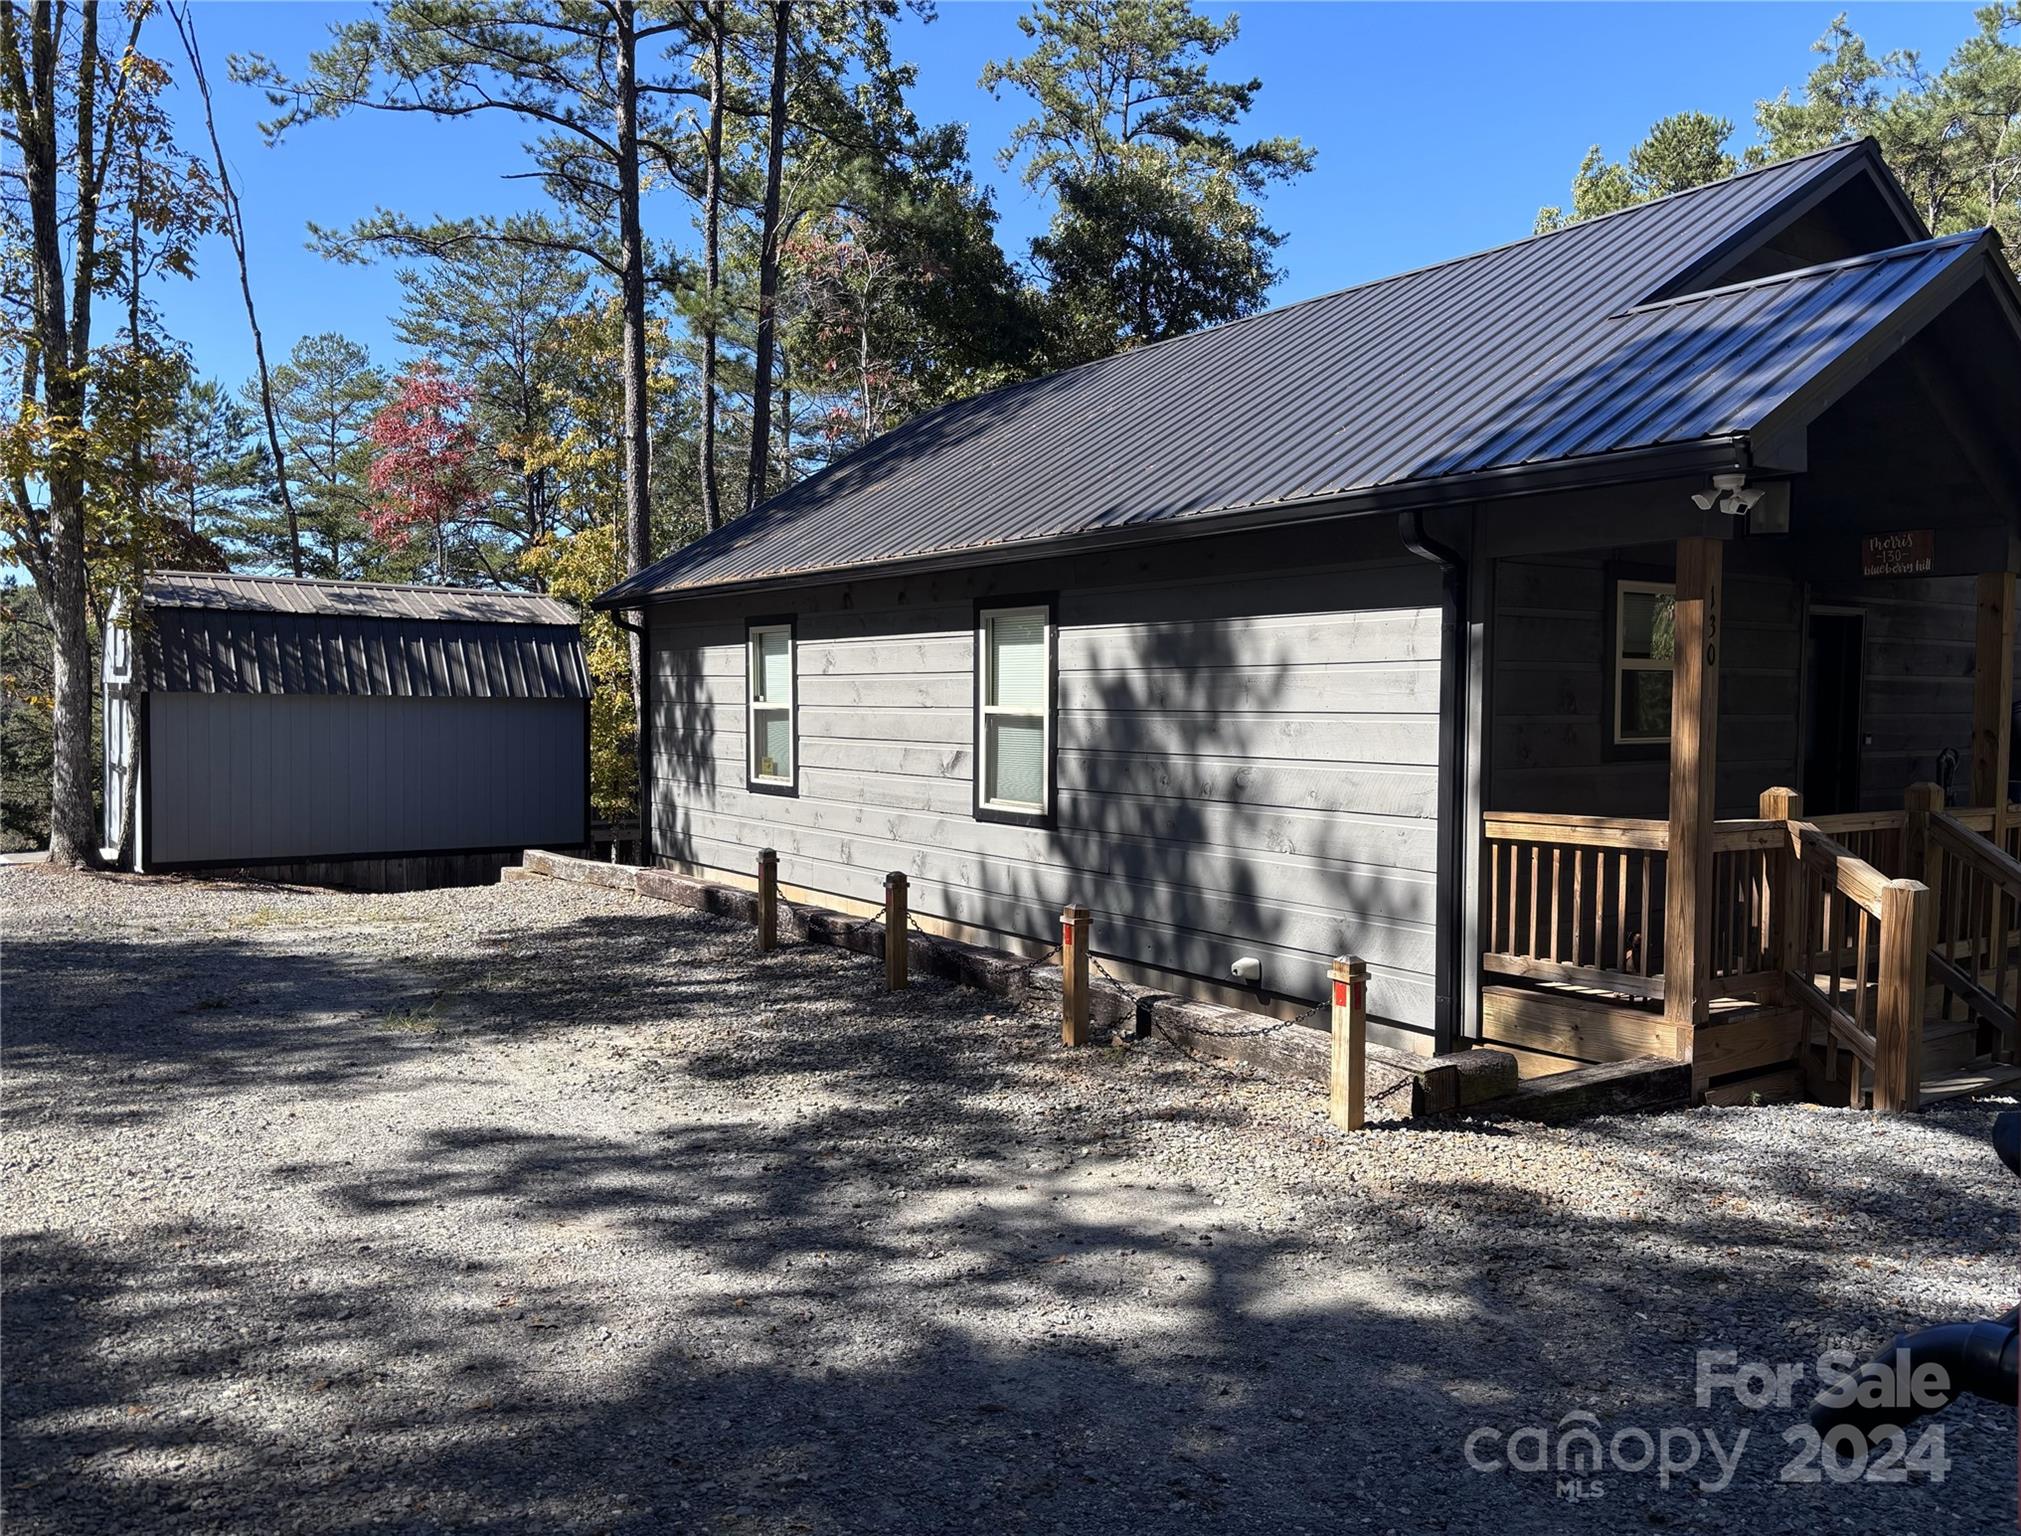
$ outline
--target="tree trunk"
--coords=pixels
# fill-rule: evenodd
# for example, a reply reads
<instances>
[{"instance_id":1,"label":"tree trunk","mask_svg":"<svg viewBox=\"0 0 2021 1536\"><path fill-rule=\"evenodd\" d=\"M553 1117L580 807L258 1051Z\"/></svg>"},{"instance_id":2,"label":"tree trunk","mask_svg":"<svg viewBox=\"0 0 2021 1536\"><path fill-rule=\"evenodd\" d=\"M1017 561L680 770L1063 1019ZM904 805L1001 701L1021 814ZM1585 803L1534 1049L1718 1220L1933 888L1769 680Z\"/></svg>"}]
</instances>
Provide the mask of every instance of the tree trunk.
<instances>
[{"instance_id":1,"label":"tree trunk","mask_svg":"<svg viewBox=\"0 0 2021 1536\"><path fill-rule=\"evenodd\" d=\"M785 136L790 0L775 0L767 152L759 266L758 310L755 349L752 422L745 510L752 511L765 497L768 475L768 457L771 444L771 402L779 265L779 212Z\"/></svg>"},{"instance_id":2,"label":"tree trunk","mask_svg":"<svg viewBox=\"0 0 2021 1536\"><path fill-rule=\"evenodd\" d=\"M704 8L709 27L711 60L708 117L705 133L704 204L704 287L703 352L700 387L699 477L705 528L713 532L722 522L715 475L718 353L717 313L720 279L720 223L725 75L725 15L721 0Z\"/></svg>"},{"instance_id":3,"label":"tree trunk","mask_svg":"<svg viewBox=\"0 0 2021 1536\"><path fill-rule=\"evenodd\" d=\"M85 422L85 362L89 355L89 315L96 255L98 206L95 162L98 5L88 0L81 10L77 76L71 91L59 91L56 76L64 63L52 6L32 6L27 11L33 77L21 69L18 51L9 61L11 95L18 95L15 128L32 233L34 331L42 371L42 412L60 437L81 431ZM53 863L80 868L97 857L90 736L94 687L88 643L83 479L75 448L61 441L48 457L45 536L29 563L52 629L53 749L50 852ZM58 114L65 105L75 113L76 206L69 234L75 266L66 308ZM18 45L14 25L7 28L10 52Z\"/></svg>"},{"instance_id":4,"label":"tree trunk","mask_svg":"<svg viewBox=\"0 0 2021 1536\"><path fill-rule=\"evenodd\" d=\"M625 515L624 568L628 577L650 563L650 481L647 394L645 286L640 209L640 175L637 125L636 10L629 0L622 0L615 8L618 36L616 75L617 115L616 135L622 303L623 435ZM646 727L643 679L645 659L639 635L629 634L628 643L635 740L644 742ZM639 811L642 826L646 811L641 795Z\"/></svg>"},{"instance_id":5,"label":"tree trunk","mask_svg":"<svg viewBox=\"0 0 2021 1536\"><path fill-rule=\"evenodd\" d=\"M645 285L641 226L639 145L637 127L636 12L629 0L614 7L617 24L616 89L617 122L616 127L622 306L623 434L626 534L626 575L634 574L650 562L649 446L647 396Z\"/></svg>"}]
</instances>

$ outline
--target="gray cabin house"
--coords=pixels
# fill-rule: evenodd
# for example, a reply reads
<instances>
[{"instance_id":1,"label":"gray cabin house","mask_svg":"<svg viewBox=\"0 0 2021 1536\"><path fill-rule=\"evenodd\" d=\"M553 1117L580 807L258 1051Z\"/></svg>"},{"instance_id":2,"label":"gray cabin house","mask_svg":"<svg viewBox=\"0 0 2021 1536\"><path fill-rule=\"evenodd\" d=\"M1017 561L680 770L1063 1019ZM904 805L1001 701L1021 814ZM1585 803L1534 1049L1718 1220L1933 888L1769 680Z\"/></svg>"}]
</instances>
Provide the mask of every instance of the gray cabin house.
<instances>
[{"instance_id":1,"label":"gray cabin house","mask_svg":"<svg viewBox=\"0 0 2021 1536\"><path fill-rule=\"evenodd\" d=\"M1910 785L1947 782L1957 814L2004 838L2021 484L2021 290L1992 232L1933 239L1867 141L1778 164L1567 229L1251 317L927 412L598 598L647 635L650 730L642 748L649 862L721 878L747 878L759 848L777 848L782 886L832 905L875 903L885 870L905 870L921 923L956 936L1036 953L1055 939L1064 902L1092 908L1095 952L1126 978L1289 1016L1322 995L1331 956L1365 957L1375 1038L1427 1050L1500 1042L1536 1072L1650 1052L1702 1063L1701 1080L1790 1064L1813 981L1766 899L1812 822L1898 864ZM1863 939L1848 1041L1876 982Z\"/></svg>"},{"instance_id":2,"label":"gray cabin house","mask_svg":"<svg viewBox=\"0 0 2021 1536\"><path fill-rule=\"evenodd\" d=\"M500 591L161 571L144 584L140 623L116 614L104 655L107 835L115 828L130 768L137 767L133 848L140 869L253 868L343 883L407 886L467 879L513 859L527 846L575 846L588 843L588 680L576 614L552 599Z\"/></svg>"}]
</instances>

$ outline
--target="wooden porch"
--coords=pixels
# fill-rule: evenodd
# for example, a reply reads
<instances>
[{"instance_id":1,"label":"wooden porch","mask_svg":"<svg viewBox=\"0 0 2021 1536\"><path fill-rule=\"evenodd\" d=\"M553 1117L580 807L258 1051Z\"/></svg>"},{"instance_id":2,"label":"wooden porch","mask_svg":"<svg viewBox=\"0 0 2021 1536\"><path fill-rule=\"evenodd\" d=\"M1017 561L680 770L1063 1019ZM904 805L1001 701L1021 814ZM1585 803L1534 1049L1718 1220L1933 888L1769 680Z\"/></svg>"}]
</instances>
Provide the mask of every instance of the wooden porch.
<instances>
[{"instance_id":1,"label":"wooden porch","mask_svg":"<svg viewBox=\"0 0 2021 1536\"><path fill-rule=\"evenodd\" d=\"M1980 577L1970 806L1948 808L1937 785L1912 784L1899 809L1807 818L1795 790L1767 788L1752 819L1715 819L1722 543L1711 538L1678 541L1668 819L1513 813L1485 815L1479 864L1480 1044L1513 1052L1525 1076L1644 1057L1692 1063L1694 1095L1715 1103L1801 1097L1892 1111L2021 1082L2021 807L2008 801L2016 578L2006 571Z\"/></svg>"}]
</instances>

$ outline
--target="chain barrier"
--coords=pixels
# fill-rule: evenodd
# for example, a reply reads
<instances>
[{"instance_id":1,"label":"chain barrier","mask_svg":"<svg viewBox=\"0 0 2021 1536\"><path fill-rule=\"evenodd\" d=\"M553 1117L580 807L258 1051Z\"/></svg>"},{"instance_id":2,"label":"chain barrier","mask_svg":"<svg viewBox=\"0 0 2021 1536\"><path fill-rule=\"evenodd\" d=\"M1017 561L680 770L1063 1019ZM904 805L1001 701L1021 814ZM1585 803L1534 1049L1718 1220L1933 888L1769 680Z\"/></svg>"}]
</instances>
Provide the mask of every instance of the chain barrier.
<instances>
[{"instance_id":1,"label":"chain barrier","mask_svg":"<svg viewBox=\"0 0 2021 1536\"><path fill-rule=\"evenodd\" d=\"M1009 974L1015 976L1022 976L1053 961L1060 956L1063 947L1059 944L1054 944L1045 953L1014 968ZM908 905L906 916L908 927L914 932L930 941L939 942L943 936L934 934L923 927Z\"/></svg>"}]
</instances>

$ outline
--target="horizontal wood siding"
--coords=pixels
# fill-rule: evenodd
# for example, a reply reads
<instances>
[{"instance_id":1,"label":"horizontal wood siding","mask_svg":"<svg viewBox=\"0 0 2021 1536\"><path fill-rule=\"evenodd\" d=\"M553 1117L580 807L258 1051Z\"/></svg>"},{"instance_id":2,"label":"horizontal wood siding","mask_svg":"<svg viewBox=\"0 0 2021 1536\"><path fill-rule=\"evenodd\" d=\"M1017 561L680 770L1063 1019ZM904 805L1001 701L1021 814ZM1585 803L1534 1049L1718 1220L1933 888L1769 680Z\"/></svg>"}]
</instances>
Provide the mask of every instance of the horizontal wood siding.
<instances>
[{"instance_id":1,"label":"horizontal wood siding","mask_svg":"<svg viewBox=\"0 0 2021 1536\"><path fill-rule=\"evenodd\" d=\"M1862 722L1861 799L1863 809L1900 809L1908 784L1938 781L1940 755L1947 746L1960 754L1952 788L1954 805L1969 799L1976 629L1976 580L1971 576L1926 579L1819 584L1813 590L1813 602L1860 609L1865 615L1866 696Z\"/></svg>"},{"instance_id":2,"label":"horizontal wood siding","mask_svg":"<svg viewBox=\"0 0 2021 1536\"><path fill-rule=\"evenodd\" d=\"M1638 817L1664 815L1667 802L1668 759L1662 751L1615 751L1605 742L1607 698L1612 679L1607 613L1607 563L1595 555L1499 559L1495 568L1490 809ZM1791 781L1797 763L1800 587L1783 577L1730 571L1726 578L1726 641L1722 655L1717 801L1722 815L1752 814L1760 788Z\"/></svg>"},{"instance_id":3,"label":"horizontal wood siding","mask_svg":"<svg viewBox=\"0 0 2021 1536\"><path fill-rule=\"evenodd\" d=\"M156 692L149 696L147 762L152 862L157 864L267 861L360 854L580 843L585 819L584 704L571 700L462 699Z\"/></svg>"},{"instance_id":4,"label":"horizontal wood siding","mask_svg":"<svg viewBox=\"0 0 2021 1536\"><path fill-rule=\"evenodd\" d=\"M1948 746L1961 754L1953 792L1962 796L1968 787L1975 633L1975 591L1971 576L1811 584L1768 572L1728 569L1718 752L1718 800L1722 816L1752 816L1763 788L1800 784L1804 626L1809 605L1857 609L1866 615L1861 799L1865 809L1899 808L1907 784L1939 777L1938 755ZM1611 663L1605 627L1607 563L1596 554L1499 560L1495 566L1490 806L1495 810L1648 817L1666 814L1668 761L1661 753L1639 757L1610 751L1603 739Z\"/></svg>"},{"instance_id":5,"label":"horizontal wood siding","mask_svg":"<svg viewBox=\"0 0 2021 1536\"><path fill-rule=\"evenodd\" d=\"M749 874L759 847L779 849L781 881L838 897L877 900L887 869L906 872L914 911L999 936L1053 943L1062 904L1081 901L1094 910L1097 953L1218 983L1238 955L1260 955L1269 992L1317 999L1331 956L1354 951L1371 961L1371 1012L1396 1025L1429 1030L1432 1000L1439 624L1432 567L1400 560L1324 571L1279 569L1162 580L1144 564L1126 581L1059 587L1056 825L1037 829L976 821L973 805L973 603L907 592L905 603L817 599L797 614L800 769L798 797L749 794L744 787L744 612L732 604L667 608L652 617L655 852L666 861ZM791 612L790 597L749 604L753 612ZM1045 590L1006 577L1005 592Z\"/></svg>"}]
</instances>

